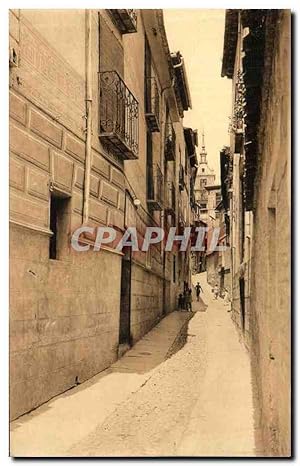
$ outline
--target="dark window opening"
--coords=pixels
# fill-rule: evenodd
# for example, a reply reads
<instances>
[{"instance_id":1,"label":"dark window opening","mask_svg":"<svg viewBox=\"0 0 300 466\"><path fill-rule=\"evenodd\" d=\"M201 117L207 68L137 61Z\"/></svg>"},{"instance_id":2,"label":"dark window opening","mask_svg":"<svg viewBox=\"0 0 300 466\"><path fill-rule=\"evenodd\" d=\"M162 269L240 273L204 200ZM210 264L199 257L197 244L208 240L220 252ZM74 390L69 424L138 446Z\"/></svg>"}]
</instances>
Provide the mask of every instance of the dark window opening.
<instances>
[{"instance_id":1,"label":"dark window opening","mask_svg":"<svg viewBox=\"0 0 300 466\"><path fill-rule=\"evenodd\" d=\"M52 192L50 200L50 229L52 233L49 244L49 258L52 259L57 260L60 258L63 245L67 243L68 220L67 211L69 202L69 198L59 196L53 193Z\"/></svg>"}]
</instances>

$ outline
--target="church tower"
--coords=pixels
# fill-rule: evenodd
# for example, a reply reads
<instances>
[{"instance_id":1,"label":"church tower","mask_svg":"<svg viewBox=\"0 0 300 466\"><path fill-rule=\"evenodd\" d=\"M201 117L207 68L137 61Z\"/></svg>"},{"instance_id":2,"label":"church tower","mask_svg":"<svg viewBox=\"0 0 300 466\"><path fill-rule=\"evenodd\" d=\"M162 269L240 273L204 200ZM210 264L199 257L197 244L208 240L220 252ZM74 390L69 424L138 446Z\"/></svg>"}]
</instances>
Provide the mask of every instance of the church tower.
<instances>
[{"instance_id":1,"label":"church tower","mask_svg":"<svg viewBox=\"0 0 300 466\"><path fill-rule=\"evenodd\" d=\"M205 146L204 131L202 133L202 144L201 151L199 155L200 155L200 164L207 164L207 154Z\"/></svg>"},{"instance_id":2,"label":"church tower","mask_svg":"<svg viewBox=\"0 0 300 466\"><path fill-rule=\"evenodd\" d=\"M199 210L201 219L207 223L209 219L209 196L210 190L207 190L206 187L211 187L215 185L215 174L214 170L209 167L207 159L207 153L205 143L205 135L203 130L202 135L202 144L201 149L199 153L197 174L195 184L195 197Z\"/></svg>"}]
</instances>

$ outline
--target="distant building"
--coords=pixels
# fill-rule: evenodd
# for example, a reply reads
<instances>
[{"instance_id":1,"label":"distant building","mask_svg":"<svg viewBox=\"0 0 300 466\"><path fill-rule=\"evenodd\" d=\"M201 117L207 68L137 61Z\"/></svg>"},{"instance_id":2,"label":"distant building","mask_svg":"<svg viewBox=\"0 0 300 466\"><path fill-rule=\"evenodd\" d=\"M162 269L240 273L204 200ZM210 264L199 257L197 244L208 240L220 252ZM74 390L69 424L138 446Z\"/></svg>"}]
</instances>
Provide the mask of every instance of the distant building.
<instances>
[{"instance_id":1,"label":"distant building","mask_svg":"<svg viewBox=\"0 0 300 466\"><path fill-rule=\"evenodd\" d=\"M207 157L207 153L205 145L205 137L203 131L202 136L202 142L201 149L198 156L198 167L196 179L195 184L195 201L197 205L198 213L200 219L207 222L209 215L208 211L209 209L208 204L210 204L208 199L209 195L208 191L206 190L206 186L211 186L215 184L215 175L214 170L209 167Z\"/></svg>"}]
</instances>

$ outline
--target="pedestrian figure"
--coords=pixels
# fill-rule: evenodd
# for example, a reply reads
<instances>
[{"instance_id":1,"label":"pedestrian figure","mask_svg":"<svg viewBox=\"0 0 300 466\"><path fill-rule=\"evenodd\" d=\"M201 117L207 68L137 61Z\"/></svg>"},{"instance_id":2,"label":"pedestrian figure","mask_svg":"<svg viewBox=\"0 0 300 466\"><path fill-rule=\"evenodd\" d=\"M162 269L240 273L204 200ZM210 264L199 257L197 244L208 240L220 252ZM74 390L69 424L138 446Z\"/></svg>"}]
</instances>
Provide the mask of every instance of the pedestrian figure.
<instances>
[{"instance_id":1,"label":"pedestrian figure","mask_svg":"<svg viewBox=\"0 0 300 466\"><path fill-rule=\"evenodd\" d=\"M179 294L178 302L178 306L179 310L184 310L185 305L184 301L184 297L182 293Z\"/></svg>"},{"instance_id":2,"label":"pedestrian figure","mask_svg":"<svg viewBox=\"0 0 300 466\"><path fill-rule=\"evenodd\" d=\"M187 299L187 310L191 312L192 312L192 290L190 287L187 291L186 297Z\"/></svg>"},{"instance_id":3,"label":"pedestrian figure","mask_svg":"<svg viewBox=\"0 0 300 466\"><path fill-rule=\"evenodd\" d=\"M214 297L214 299L217 299L218 298L219 290L218 284L216 283L213 289Z\"/></svg>"},{"instance_id":4,"label":"pedestrian figure","mask_svg":"<svg viewBox=\"0 0 300 466\"><path fill-rule=\"evenodd\" d=\"M197 300L198 302L200 298L200 292L202 291L203 293L203 290L199 282L198 281L195 287Z\"/></svg>"},{"instance_id":5,"label":"pedestrian figure","mask_svg":"<svg viewBox=\"0 0 300 466\"><path fill-rule=\"evenodd\" d=\"M183 295L183 308L184 310L188 310L188 288L184 288Z\"/></svg>"},{"instance_id":6,"label":"pedestrian figure","mask_svg":"<svg viewBox=\"0 0 300 466\"><path fill-rule=\"evenodd\" d=\"M224 301L227 303L231 302L230 301L229 293L227 289L225 287L224 290L224 294L223 298L224 296Z\"/></svg>"}]
</instances>

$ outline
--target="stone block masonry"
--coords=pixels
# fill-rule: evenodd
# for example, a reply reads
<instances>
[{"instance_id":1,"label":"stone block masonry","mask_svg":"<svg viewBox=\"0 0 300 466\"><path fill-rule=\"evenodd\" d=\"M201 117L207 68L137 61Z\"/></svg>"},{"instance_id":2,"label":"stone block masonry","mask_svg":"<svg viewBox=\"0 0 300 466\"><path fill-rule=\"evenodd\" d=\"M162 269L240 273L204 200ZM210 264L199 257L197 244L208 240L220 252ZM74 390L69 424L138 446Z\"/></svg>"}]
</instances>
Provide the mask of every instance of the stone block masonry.
<instances>
[{"instance_id":1,"label":"stone block masonry","mask_svg":"<svg viewBox=\"0 0 300 466\"><path fill-rule=\"evenodd\" d=\"M11 418L13 419L39 405L60 393L89 378L107 367L117 358L120 297L119 288L114 284L120 281L121 265L120 256L104 251L97 253L85 254L84 260L71 251L68 261L49 261L48 256L49 239L46 235L16 226L11 228L10 237L11 262L10 299L11 310L10 315L10 371L11 381L10 388Z\"/></svg>"},{"instance_id":2,"label":"stone block masonry","mask_svg":"<svg viewBox=\"0 0 300 466\"><path fill-rule=\"evenodd\" d=\"M49 260L50 222L50 189L58 190L71 199L67 214L66 239L71 235L73 229L82 223L83 189L85 161L85 136L83 132L84 96L81 89L84 82L57 52L58 44L54 41L49 45L30 22L11 13L10 35L16 40L16 31L21 31L16 48L21 57L20 66L10 72L10 256L10 417L14 419L38 406L51 398L100 372L116 360L118 354L121 268L121 255L107 251L81 255L70 249L67 240L59 260ZM124 177L117 167L112 166L99 146L93 149L90 191L90 221L102 225L112 221L124 228ZM45 62L39 59L46 54L52 65L51 73ZM71 81L75 87L71 90Z\"/></svg>"},{"instance_id":3,"label":"stone block masonry","mask_svg":"<svg viewBox=\"0 0 300 466\"><path fill-rule=\"evenodd\" d=\"M264 90L263 116L262 131L265 136L262 142L261 161L256 182L256 207L254 213L254 230L253 253L254 261L252 269L250 331L250 347L252 354L252 365L253 373L259 395L259 411L266 454L270 456L289 456L291 451L291 362L290 257L290 122L290 11L282 10L279 15L280 28L276 28L274 47L266 50L266 60L272 64L272 72L268 88ZM271 32L267 32L268 41Z\"/></svg>"},{"instance_id":4,"label":"stone block masonry","mask_svg":"<svg viewBox=\"0 0 300 466\"><path fill-rule=\"evenodd\" d=\"M161 63L165 34L162 30L154 40L151 25L157 23L162 10L138 11L138 31L129 38L121 33L108 10L11 10L10 15L10 44L17 58L16 66L10 66L10 273L10 360L11 418L15 419L60 393L100 372L117 359L122 319L120 305L121 292L125 286L130 306L130 336L126 327L128 343L137 341L157 323L165 312L171 311L176 300L176 291L182 284L176 281L176 272L167 256L164 265L162 251L157 247L148 256L144 253L132 258L129 271L122 264L123 255L109 248L96 252L80 253L71 249L70 238L75 229L82 225L85 182L87 126L86 109L86 19L91 19L91 148L91 156L87 222L90 227L113 226L121 234L125 226L136 226L140 235L148 225L162 225L162 212L149 208L147 186L150 181L147 166L150 155L146 146L147 130L153 141L153 164L164 173L165 114L167 106L173 106L174 119L179 119L175 98L161 93L161 132L150 135L144 114L145 54L145 37L149 35L153 57L152 68L155 72L160 92L170 76L164 76L169 68L169 62ZM101 128L101 98L105 101L99 78L99 70L117 72L124 81L124 85L139 103L136 140L138 159L126 162L113 144L107 147L99 135ZM183 126L180 122L182 149L184 154ZM151 18L147 27L143 19L144 14ZM125 115L128 110L125 100L121 106ZM139 199L140 207L133 203L133 199ZM157 38L162 45L156 46Z\"/></svg>"}]
</instances>

